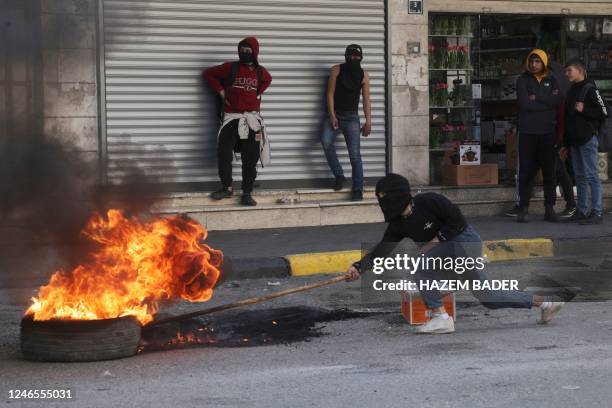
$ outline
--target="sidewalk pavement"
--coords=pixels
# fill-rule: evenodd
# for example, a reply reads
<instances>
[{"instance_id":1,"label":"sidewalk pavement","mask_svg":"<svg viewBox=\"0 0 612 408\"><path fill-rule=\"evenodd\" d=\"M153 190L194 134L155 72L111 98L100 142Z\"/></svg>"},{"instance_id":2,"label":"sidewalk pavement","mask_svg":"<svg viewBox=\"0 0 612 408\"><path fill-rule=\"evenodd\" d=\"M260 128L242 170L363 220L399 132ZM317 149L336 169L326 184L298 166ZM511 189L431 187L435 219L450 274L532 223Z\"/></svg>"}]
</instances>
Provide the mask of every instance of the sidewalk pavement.
<instances>
[{"instance_id":1,"label":"sidewalk pavement","mask_svg":"<svg viewBox=\"0 0 612 408\"><path fill-rule=\"evenodd\" d=\"M362 245L369 247L380 240L386 227L385 223L255 230L221 231L211 232L205 243L224 252L226 258L224 280L251 278L297 276L325 273L344 272L350 263L359 258ZM517 224L515 218L501 217L480 217L468 219L469 223L475 227L483 239L483 249L490 261L500 261L552 256L556 253L566 252L576 240L596 240L601 241L612 240L612 220L605 219L602 225L585 226L562 223L557 224L545 222L534 217L528 224ZM560 246L562 250L554 250Z\"/></svg>"}]
</instances>

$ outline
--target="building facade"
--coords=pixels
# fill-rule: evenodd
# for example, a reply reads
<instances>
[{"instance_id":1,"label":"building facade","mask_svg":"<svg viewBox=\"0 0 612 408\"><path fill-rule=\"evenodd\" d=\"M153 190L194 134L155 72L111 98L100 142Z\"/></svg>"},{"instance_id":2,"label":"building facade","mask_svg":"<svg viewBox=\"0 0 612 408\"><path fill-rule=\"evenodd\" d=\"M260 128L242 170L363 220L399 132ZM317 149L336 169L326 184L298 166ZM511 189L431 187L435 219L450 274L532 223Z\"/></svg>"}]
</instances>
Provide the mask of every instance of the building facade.
<instances>
[{"instance_id":1,"label":"building facade","mask_svg":"<svg viewBox=\"0 0 612 408\"><path fill-rule=\"evenodd\" d=\"M270 131L273 165L258 172L264 187L278 181L296 185L331 177L318 138L325 115L325 85L330 66L343 60L344 46L355 42L364 46L364 66L372 76L373 135L362 143L365 175L372 180L390 170L407 176L416 185L436 183L435 156L432 152L431 66L428 54L433 35L432 15L466 16L479 24L491 16L509 17L536 16L558 18L562 25L573 16L612 17L612 1L519 1L477 0L461 1L422 0L422 14L409 14L409 0L295 0L276 2L259 0L199 1L27 0L7 0L0 3L3 18L0 57L0 137L14 137L41 132L68 145L73 152L99 164L101 179L119 183L133 168L155 175L164 183L214 183L216 179L215 151L216 125L213 94L203 84L199 74L205 67L236 58L236 43L247 34L261 38L261 62L273 73L273 85L263 98L262 109ZM340 159L347 171L349 164L343 141L339 138ZM476 25L468 36L481 38L483 34ZM482 82L482 66L470 83ZM470 114L468 127L475 124L476 108ZM589 29L600 29L590 22Z\"/></svg>"}]
</instances>

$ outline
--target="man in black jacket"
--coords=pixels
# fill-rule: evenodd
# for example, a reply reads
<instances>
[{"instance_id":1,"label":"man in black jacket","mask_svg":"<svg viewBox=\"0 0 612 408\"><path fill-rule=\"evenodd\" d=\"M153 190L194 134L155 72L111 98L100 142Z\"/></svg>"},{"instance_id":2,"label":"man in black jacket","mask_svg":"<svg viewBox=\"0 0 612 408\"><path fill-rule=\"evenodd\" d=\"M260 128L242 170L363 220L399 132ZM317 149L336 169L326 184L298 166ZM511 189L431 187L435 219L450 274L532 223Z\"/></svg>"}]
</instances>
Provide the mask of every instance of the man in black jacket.
<instances>
[{"instance_id":1,"label":"man in black jacket","mask_svg":"<svg viewBox=\"0 0 612 408\"><path fill-rule=\"evenodd\" d=\"M376 194L385 219L389 224L381 242L367 255L360 261L353 264L345 274L348 281L357 280L373 259L387 257L393 250L394 244L405 238L411 238L417 245L421 245L420 250L427 258L455 259L468 256L474 259L481 256L482 245L480 237L474 228L467 223L459 208L444 196L436 193L425 193L412 197L408 180L398 174L390 174L379 180L376 186ZM503 291L482 289L472 291L475 297L487 308L526 308L539 307L541 311L541 318L537 323L546 324L557 314L564 304L563 302L553 302L552 298L537 296L518 290ZM446 278L445 271L434 268L420 268L413 274L426 307L431 310L433 318L417 330L421 334L441 334L454 332L454 324L444 308L439 291L422 289L422 282L429 282ZM490 280L484 270L472 269L462 272L455 270L454 280L488 282Z\"/></svg>"},{"instance_id":2,"label":"man in black jacket","mask_svg":"<svg viewBox=\"0 0 612 408\"><path fill-rule=\"evenodd\" d=\"M567 220L576 213L576 203L572 180L567 169L567 164L571 165L568 160L560 160L557 156L555 167L556 184L560 187L566 205L565 210L557 216L563 220ZM566 77L564 66L553 60L549 61L549 67L558 84L560 90L563 95L567 94L571 84ZM563 147L563 139L565 131L565 119L564 108L565 106L562 102L557 109L555 135L555 150L558 151ZM507 210L504 214L510 217L517 217L519 212L518 172L520 170L517 166L516 193L517 200L511 209Z\"/></svg>"},{"instance_id":3,"label":"man in black jacket","mask_svg":"<svg viewBox=\"0 0 612 408\"><path fill-rule=\"evenodd\" d=\"M570 220L577 220L581 225L602 224L602 194L598 168L598 142L597 133L601 121L609 115L607 108L598 90L593 81L586 78L585 64L580 59L572 59L566 65L566 75L572 84L566 99L565 113L566 131L564 139L564 147L560 152L561 157L567 157L568 149L571 156L577 186L578 204L578 211ZM589 186L591 190L591 196L592 210L588 211L588 190Z\"/></svg>"},{"instance_id":4,"label":"man in black jacket","mask_svg":"<svg viewBox=\"0 0 612 408\"><path fill-rule=\"evenodd\" d=\"M559 89L557 80L549 73L547 55L543 50L535 49L527 56L525 71L518 79L516 84L519 107L519 201L519 212L517 222L526 222L533 182L539 168L541 168L543 177L545 202L545 220L555 222L559 220L554 211L554 206L556 201L555 174L555 132L557 107L562 103L563 97Z\"/></svg>"}]
</instances>

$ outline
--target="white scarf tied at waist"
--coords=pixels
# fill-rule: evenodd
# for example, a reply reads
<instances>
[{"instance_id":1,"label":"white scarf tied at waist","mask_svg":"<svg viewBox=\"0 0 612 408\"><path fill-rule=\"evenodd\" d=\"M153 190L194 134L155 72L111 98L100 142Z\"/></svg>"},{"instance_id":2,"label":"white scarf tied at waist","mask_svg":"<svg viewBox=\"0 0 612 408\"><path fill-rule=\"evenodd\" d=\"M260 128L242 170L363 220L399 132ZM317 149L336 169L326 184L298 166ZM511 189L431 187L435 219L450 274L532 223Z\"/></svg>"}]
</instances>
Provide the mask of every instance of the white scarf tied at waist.
<instances>
[{"instance_id":1,"label":"white scarf tied at waist","mask_svg":"<svg viewBox=\"0 0 612 408\"><path fill-rule=\"evenodd\" d=\"M239 139L247 139L251 130L256 133L261 132L262 137L260 141L260 162L263 168L271 163L270 151L270 147L264 122L262 117L259 112L253 111L254 112L234 113L225 113L223 122L219 128L218 137L225 126L230 122L234 120L239 120L238 127Z\"/></svg>"}]
</instances>

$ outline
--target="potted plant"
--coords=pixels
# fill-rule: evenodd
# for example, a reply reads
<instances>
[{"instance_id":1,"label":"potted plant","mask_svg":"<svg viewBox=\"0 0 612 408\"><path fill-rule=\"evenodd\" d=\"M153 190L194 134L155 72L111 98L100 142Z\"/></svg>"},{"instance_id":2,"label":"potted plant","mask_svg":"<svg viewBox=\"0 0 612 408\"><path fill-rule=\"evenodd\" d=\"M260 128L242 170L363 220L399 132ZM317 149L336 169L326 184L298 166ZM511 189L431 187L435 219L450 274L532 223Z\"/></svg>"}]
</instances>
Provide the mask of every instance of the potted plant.
<instances>
[{"instance_id":1,"label":"potted plant","mask_svg":"<svg viewBox=\"0 0 612 408\"><path fill-rule=\"evenodd\" d=\"M456 33L456 21L455 17L448 17L447 34L450 35L455 35Z\"/></svg>"},{"instance_id":2,"label":"potted plant","mask_svg":"<svg viewBox=\"0 0 612 408\"><path fill-rule=\"evenodd\" d=\"M431 44L428 44L428 61L430 69L435 67L435 56L436 48L434 44L433 43L429 43Z\"/></svg>"}]
</instances>

